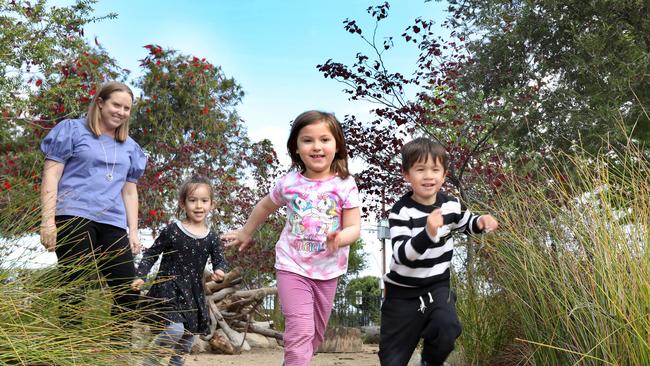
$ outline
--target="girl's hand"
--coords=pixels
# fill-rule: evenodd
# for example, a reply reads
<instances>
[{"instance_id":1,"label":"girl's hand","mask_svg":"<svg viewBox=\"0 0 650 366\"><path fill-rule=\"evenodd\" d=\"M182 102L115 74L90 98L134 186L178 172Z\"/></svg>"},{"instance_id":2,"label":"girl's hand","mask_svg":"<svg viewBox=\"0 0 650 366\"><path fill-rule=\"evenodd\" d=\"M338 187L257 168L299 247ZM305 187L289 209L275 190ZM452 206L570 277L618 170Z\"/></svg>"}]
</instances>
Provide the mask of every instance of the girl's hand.
<instances>
[{"instance_id":1,"label":"girl's hand","mask_svg":"<svg viewBox=\"0 0 650 366\"><path fill-rule=\"evenodd\" d=\"M499 224L497 220L492 216L488 214L489 215L481 215L478 220L478 226L483 232L488 233L489 233L497 229Z\"/></svg>"},{"instance_id":2,"label":"girl's hand","mask_svg":"<svg viewBox=\"0 0 650 366\"><path fill-rule=\"evenodd\" d=\"M129 242L132 254L135 255L139 254L141 250L141 244L139 238L139 236L137 232L133 232L135 233L129 233Z\"/></svg>"},{"instance_id":3,"label":"girl's hand","mask_svg":"<svg viewBox=\"0 0 650 366\"><path fill-rule=\"evenodd\" d=\"M218 269L211 274L211 280L217 282L223 281L225 274L221 269Z\"/></svg>"},{"instance_id":4,"label":"girl's hand","mask_svg":"<svg viewBox=\"0 0 650 366\"><path fill-rule=\"evenodd\" d=\"M47 226L48 225L41 225L40 230L40 239L41 243L45 248L49 252L54 252L56 245L56 234L57 228L55 224Z\"/></svg>"},{"instance_id":5,"label":"girl's hand","mask_svg":"<svg viewBox=\"0 0 650 366\"><path fill-rule=\"evenodd\" d=\"M326 254L328 255L332 255L336 253L340 246L340 240L338 239L338 235L341 231L336 231L327 234L326 245Z\"/></svg>"},{"instance_id":6,"label":"girl's hand","mask_svg":"<svg viewBox=\"0 0 650 366\"><path fill-rule=\"evenodd\" d=\"M245 250L252 242L252 236L246 233L242 230L234 230L236 231L231 231L221 236L221 239L225 242L224 245L226 247L238 246L238 251L240 252Z\"/></svg>"},{"instance_id":7,"label":"girl's hand","mask_svg":"<svg viewBox=\"0 0 650 366\"><path fill-rule=\"evenodd\" d=\"M134 290L139 291L141 287L145 282L142 279L138 278L133 281L130 287Z\"/></svg>"},{"instance_id":8,"label":"girl's hand","mask_svg":"<svg viewBox=\"0 0 650 366\"><path fill-rule=\"evenodd\" d=\"M437 234L439 228L443 226L444 222L443 221L442 211L440 208L436 208L428 215L426 225L429 234L435 237Z\"/></svg>"}]
</instances>

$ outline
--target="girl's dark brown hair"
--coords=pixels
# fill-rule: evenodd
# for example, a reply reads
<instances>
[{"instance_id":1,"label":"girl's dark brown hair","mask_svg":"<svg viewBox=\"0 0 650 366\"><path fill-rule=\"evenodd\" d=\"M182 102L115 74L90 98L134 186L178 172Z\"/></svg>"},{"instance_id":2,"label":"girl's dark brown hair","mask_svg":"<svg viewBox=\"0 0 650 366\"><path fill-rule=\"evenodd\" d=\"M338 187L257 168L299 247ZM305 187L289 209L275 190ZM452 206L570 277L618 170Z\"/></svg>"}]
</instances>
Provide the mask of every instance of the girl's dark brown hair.
<instances>
[{"instance_id":1,"label":"girl's dark brown hair","mask_svg":"<svg viewBox=\"0 0 650 366\"><path fill-rule=\"evenodd\" d=\"M197 189L198 185L204 184L208 186L209 188L211 202L215 201L214 200L214 192L211 181L207 177L200 175L194 175L189 179L183 182L183 183L179 189L177 213L177 217L180 218L184 211L183 206L188 196L194 192Z\"/></svg>"},{"instance_id":2,"label":"girl's dark brown hair","mask_svg":"<svg viewBox=\"0 0 650 366\"><path fill-rule=\"evenodd\" d=\"M116 81L112 81L103 85L93 99L89 106L87 118L87 123L89 128L97 138L101 135L100 121L101 117L98 102L100 100L107 101L114 92L127 92L131 97L132 103L134 100L134 96L132 90L125 84ZM115 130L115 139L120 142L124 142L128 137L129 123L130 117L121 125Z\"/></svg>"},{"instance_id":3,"label":"girl's dark brown hair","mask_svg":"<svg viewBox=\"0 0 650 366\"><path fill-rule=\"evenodd\" d=\"M330 169L336 173L341 179L345 179L349 176L348 163L348 154L343 131L339 122L333 114L320 111L312 110L301 113L293 122L287 144L288 152L292 160L292 167L300 169L303 173L306 168L297 151L298 146L297 141L300 130L306 126L317 123L326 123L335 140L337 150L331 165Z\"/></svg>"}]
</instances>

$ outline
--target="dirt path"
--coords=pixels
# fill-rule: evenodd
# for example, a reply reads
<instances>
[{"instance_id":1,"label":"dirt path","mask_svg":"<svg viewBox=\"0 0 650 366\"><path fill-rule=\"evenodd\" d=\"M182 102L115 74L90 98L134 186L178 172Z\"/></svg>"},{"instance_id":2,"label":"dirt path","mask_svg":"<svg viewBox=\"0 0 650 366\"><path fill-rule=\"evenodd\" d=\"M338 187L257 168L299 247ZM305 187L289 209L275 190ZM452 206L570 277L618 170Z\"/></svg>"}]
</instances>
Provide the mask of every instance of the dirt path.
<instances>
[{"instance_id":1,"label":"dirt path","mask_svg":"<svg viewBox=\"0 0 650 366\"><path fill-rule=\"evenodd\" d=\"M277 348L267 349L256 348L246 353L239 355L223 355L207 354L191 355L186 358L185 366L212 366L216 365L223 366L281 366L283 358L282 348L278 347ZM311 366L375 366L379 364L376 345L365 345L362 353L320 353L315 356L311 362Z\"/></svg>"}]
</instances>

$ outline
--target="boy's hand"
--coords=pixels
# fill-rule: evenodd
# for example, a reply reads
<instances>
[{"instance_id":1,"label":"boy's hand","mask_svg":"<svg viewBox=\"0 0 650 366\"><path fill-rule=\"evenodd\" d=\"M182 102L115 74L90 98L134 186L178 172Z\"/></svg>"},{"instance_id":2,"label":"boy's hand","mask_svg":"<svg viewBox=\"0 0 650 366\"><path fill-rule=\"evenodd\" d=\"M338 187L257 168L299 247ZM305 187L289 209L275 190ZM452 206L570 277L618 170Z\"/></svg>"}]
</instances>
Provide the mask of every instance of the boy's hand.
<instances>
[{"instance_id":1,"label":"boy's hand","mask_svg":"<svg viewBox=\"0 0 650 366\"><path fill-rule=\"evenodd\" d=\"M431 212L427 218L426 228L429 234L436 237L439 228L443 226L444 222L443 223L442 211L440 208L436 208Z\"/></svg>"},{"instance_id":2,"label":"boy's hand","mask_svg":"<svg viewBox=\"0 0 650 366\"><path fill-rule=\"evenodd\" d=\"M225 241L224 245L225 247L238 246L238 250L239 252L243 251L252 243L252 239L251 235L247 234L242 230L234 230L236 231L231 231L221 236L221 239Z\"/></svg>"},{"instance_id":3,"label":"boy's hand","mask_svg":"<svg viewBox=\"0 0 650 366\"><path fill-rule=\"evenodd\" d=\"M333 255L339 248L340 244L338 239L338 235L340 231L336 231L327 234L326 245L326 254L329 255Z\"/></svg>"},{"instance_id":4,"label":"boy's hand","mask_svg":"<svg viewBox=\"0 0 650 366\"><path fill-rule=\"evenodd\" d=\"M488 233L489 233L497 229L499 225L497 220L492 216L488 214L489 215L481 215L478 220L478 226L483 232Z\"/></svg>"},{"instance_id":5,"label":"boy's hand","mask_svg":"<svg viewBox=\"0 0 650 366\"><path fill-rule=\"evenodd\" d=\"M144 280L138 278L133 281L130 287L131 287L131 289L139 291L142 285L145 283Z\"/></svg>"},{"instance_id":6,"label":"boy's hand","mask_svg":"<svg viewBox=\"0 0 650 366\"><path fill-rule=\"evenodd\" d=\"M225 276L225 272L220 269L218 269L211 274L211 279L212 281L219 282L223 280Z\"/></svg>"}]
</instances>

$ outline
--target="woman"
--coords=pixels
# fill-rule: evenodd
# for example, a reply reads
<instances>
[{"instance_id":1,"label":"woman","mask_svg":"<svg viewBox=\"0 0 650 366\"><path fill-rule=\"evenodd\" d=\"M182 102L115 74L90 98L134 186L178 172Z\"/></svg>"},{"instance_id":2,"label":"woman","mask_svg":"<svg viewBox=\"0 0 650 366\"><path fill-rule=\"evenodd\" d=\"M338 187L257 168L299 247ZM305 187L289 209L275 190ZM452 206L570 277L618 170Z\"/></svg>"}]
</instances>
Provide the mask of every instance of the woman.
<instances>
[{"instance_id":1,"label":"woman","mask_svg":"<svg viewBox=\"0 0 650 366\"><path fill-rule=\"evenodd\" d=\"M116 314L134 304L135 293L126 290L134 277L133 254L140 252L140 243L138 235L138 197L136 183L143 173L146 163L146 158L140 146L128 136L129 118L133 101L133 92L125 85L118 82L109 82L102 87L89 106L87 118L62 121L55 126L42 142L41 149L46 156L42 180L41 196L42 218L40 230L41 242L48 251L55 251L64 278L68 281L77 280L88 268L88 264L93 263L105 278L110 289L124 288L115 294L112 313ZM63 299L63 304L74 304L80 302L69 295ZM80 323L80 319L66 319L73 323Z\"/></svg>"}]
</instances>

